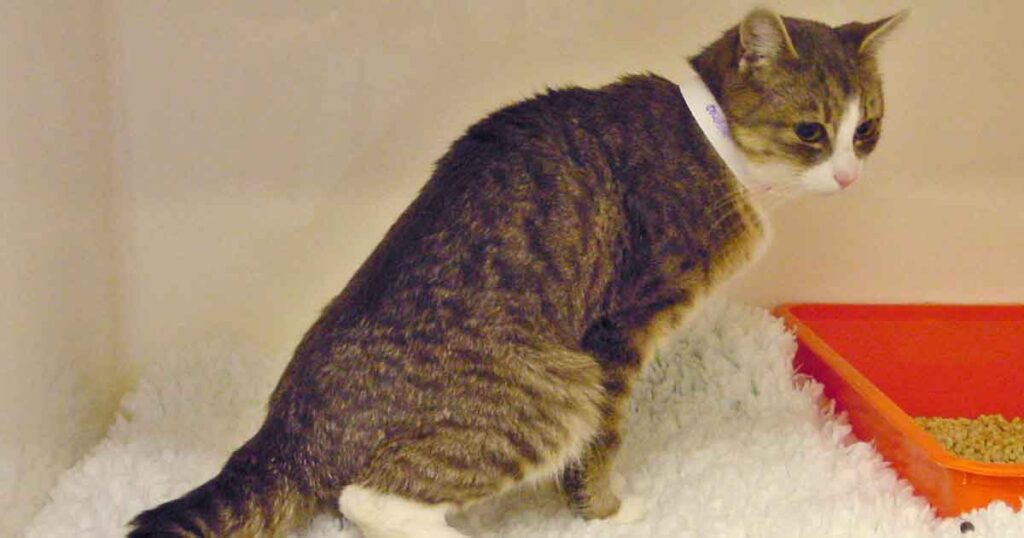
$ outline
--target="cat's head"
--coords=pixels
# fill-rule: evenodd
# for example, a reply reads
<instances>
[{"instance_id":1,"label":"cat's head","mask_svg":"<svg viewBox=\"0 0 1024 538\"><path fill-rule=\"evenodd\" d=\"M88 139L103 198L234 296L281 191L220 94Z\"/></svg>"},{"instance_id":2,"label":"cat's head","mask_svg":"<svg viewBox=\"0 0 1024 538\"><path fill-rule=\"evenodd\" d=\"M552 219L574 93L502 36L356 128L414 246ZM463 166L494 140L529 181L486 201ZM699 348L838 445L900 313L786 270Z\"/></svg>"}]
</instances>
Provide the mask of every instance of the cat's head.
<instances>
[{"instance_id":1,"label":"cat's head","mask_svg":"<svg viewBox=\"0 0 1024 538\"><path fill-rule=\"evenodd\" d=\"M737 26L691 61L716 93L726 114L734 140L749 162L752 183L763 188L824 193L838 192L860 178L863 160L874 150L882 129L884 103L876 55L881 42L906 17L903 13L867 24L854 22L833 28L814 21L783 17L764 9L755 9Z\"/></svg>"}]
</instances>

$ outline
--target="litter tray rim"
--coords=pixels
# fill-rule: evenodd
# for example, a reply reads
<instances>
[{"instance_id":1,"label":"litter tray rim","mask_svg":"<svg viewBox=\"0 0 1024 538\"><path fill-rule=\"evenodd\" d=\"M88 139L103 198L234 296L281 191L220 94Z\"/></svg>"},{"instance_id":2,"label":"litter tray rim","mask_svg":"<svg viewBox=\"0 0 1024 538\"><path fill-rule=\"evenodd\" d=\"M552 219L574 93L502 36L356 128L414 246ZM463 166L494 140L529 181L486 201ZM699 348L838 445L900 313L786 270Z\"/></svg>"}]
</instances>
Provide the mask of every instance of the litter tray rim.
<instances>
[{"instance_id":1,"label":"litter tray rim","mask_svg":"<svg viewBox=\"0 0 1024 538\"><path fill-rule=\"evenodd\" d=\"M893 309L921 309L925 310L978 309L1024 308L1024 304L999 303L995 304L917 303L840 303L819 302L815 303L783 303L772 309L773 314L783 319L788 329L797 337L798 341L809 348L866 401L871 403L877 412L893 427L902 433L924 452L931 461L946 469L987 477L1024 479L1024 464L1014 463L992 463L966 459L951 453L914 421L912 417L846 359L828 344L794 312L793 308L831 309L836 308Z\"/></svg>"}]
</instances>

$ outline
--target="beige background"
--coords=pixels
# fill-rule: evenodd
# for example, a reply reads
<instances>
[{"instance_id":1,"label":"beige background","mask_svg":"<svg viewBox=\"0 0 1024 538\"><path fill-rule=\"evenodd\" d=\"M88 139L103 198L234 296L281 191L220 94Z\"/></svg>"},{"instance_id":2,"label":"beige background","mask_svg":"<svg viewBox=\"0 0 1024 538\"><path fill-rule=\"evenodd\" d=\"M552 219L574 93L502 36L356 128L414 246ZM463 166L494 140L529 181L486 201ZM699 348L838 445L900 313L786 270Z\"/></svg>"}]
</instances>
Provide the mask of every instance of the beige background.
<instances>
[{"instance_id":1,"label":"beige background","mask_svg":"<svg viewBox=\"0 0 1024 538\"><path fill-rule=\"evenodd\" d=\"M174 350L216 339L286 355L328 299L336 293L418 189L447 145L482 114L551 85L600 85L627 71L675 72L683 59L741 17L751 2L683 1L572 1L428 2L129 0L52 1L10 0L0 6L0 50L3 62L0 179L0 294L0 366L0 491L18 491L0 534L17 527L63 467L93 444L116 399L145 365L167 360ZM1024 301L1024 158L1021 147L1024 35L1019 30L1024 4L998 1L802 1L760 3L830 23L878 18L910 5L912 18L883 51L889 108L885 135L860 184L841 196L801 200L776 211L776 244L731 293L761 305L798 301Z\"/></svg>"},{"instance_id":2,"label":"beige background","mask_svg":"<svg viewBox=\"0 0 1024 538\"><path fill-rule=\"evenodd\" d=\"M116 266L114 262L112 145L105 53L104 16L97 2L0 1L0 507L0 536L13 536L29 514L29 509L39 504L58 470L68 466L101 437L120 394L115 349Z\"/></svg>"}]
</instances>

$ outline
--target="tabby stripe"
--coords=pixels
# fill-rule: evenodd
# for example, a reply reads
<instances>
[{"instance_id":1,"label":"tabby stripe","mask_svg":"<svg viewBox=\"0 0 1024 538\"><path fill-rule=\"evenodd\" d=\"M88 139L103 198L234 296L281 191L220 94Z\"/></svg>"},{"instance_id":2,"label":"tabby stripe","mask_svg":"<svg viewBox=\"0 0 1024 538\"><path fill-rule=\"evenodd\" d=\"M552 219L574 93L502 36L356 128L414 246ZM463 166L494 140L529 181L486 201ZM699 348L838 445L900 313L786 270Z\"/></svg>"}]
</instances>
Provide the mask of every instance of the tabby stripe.
<instances>
[{"instance_id":1,"label":"tabby stripe","mask_svg":"<svg viewBox=\"0 0 1024 538\"><path fill-rule=\"evenodd\" d=\"M533 151L526 151L521 153L522 160L525 166L525 170L528 177L534 184L542 190L547 191L556 187L557 177L553 178L550 170L546 170L547 164L547 160L541 160L535 157Z\"/></svg>"},{"instance_id":2,"label":"tabby stripe","mask_svg":"<svg viewBox=\"0 0 1024 538\"><path fill-rule=\"evenodd\" d=\"M565 151L573 165L580 168L584 167L584 160L576 140L576 129L567 122L562 124L562 133Z\"/></svg>"}]
</instances>

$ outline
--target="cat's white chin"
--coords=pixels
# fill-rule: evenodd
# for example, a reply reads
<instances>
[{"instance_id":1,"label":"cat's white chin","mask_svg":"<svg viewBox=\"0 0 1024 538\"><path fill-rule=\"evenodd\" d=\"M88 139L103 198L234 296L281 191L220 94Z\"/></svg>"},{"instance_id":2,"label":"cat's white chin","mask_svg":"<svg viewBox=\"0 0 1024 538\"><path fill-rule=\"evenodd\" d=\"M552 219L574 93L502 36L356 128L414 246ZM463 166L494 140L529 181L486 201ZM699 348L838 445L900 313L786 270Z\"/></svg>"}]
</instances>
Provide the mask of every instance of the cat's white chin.
<instances>
[{"instance_id":1,"label":"cat's white chin","mask_svg":"<svg viewBox=\"0 0 1024 538\"><path fill-rule=\"evenodd\" d=\"M752 192L772 192L788 196L803 194L829 195L842 191L852 183L851 178L857 178L861 175L862 161L837 163L835 159L830 159L812 167L801 171L788 164L780 163L769 163L750 166L749 175L744 181L745 186ZM839 179L846 179L845 183Z\"/></svg>"},{"instance_id":2,"label":"cat's white chin","mask_svg":"<svg viewBox=\"0 0 1024 538\"><path fill-rule=\"evenodd\" d=\"M747 169L748 175L744 178L743 183L748 190L755 193L764 193L769 192L786 196L790 196L798 193L793 191L803 190L800 171L787 163L777 162L750 164Z\"/></svg>"},{"instance_id":3,"label":"cat's white chin","mask_svg":"<svg viewBox=\"0 0 1024 538\"><path fill-rule=\"evenodd\" d=\"M829 195L840 192L842 188L838 182L831 178L825 179L819 179L815 178L806 180L802 177L800 183L803 191L810 194Z\"/></svg>"},{"instance_id":4,"label":"cat's white chin","mask_svg":"<svg viewBox=\"0 0 1024 538\"><path fill-rule=\"evenodd\" d=\"M861 175L862 161L857 159L832 158L808 169L800 175L799 183L804 191L813 194L834 194L850 186Z\"/></svg>"}]
</instances>

